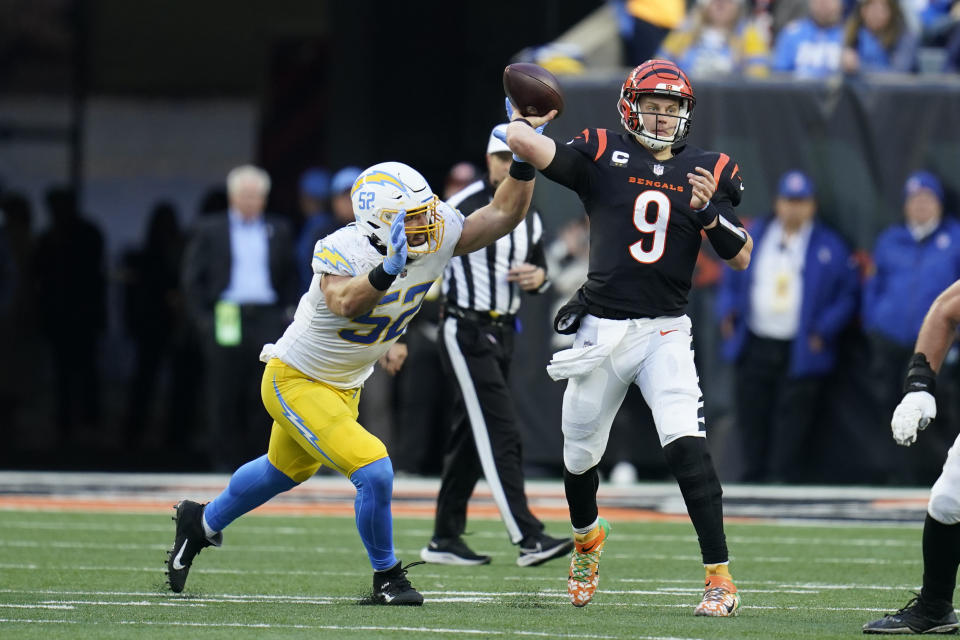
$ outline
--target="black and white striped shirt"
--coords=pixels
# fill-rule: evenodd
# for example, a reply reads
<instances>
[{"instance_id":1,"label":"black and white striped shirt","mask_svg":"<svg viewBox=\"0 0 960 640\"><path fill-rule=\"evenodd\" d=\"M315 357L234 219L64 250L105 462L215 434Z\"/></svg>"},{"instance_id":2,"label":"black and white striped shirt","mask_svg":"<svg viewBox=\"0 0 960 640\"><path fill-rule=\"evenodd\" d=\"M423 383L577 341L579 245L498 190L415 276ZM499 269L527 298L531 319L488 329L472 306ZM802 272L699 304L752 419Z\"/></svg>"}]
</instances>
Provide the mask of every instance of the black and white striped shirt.
<instances>
[{"instance_id":1,"label":"black and white striped shirt","mask_svg":"<svg viewBox=\"0 0 960 640\"><path fill-rule=\"evenodd\" d=\"M492 244L467 255L453 257L444 271L442 291L449 305L481 312L493 312L498 315L515 314L519 308L521 289L514 283L507 281L508 270L524 262L534 264L546 270L543 242L543 228L539 214L531 209L523 221L515 229ZM494 190L484 178L471 184L451 197L447 203L467 216L493 200ZM546 281L537 291L529 293L540 293L548 288L550 281Z\"/></svg>"}]
</instances>

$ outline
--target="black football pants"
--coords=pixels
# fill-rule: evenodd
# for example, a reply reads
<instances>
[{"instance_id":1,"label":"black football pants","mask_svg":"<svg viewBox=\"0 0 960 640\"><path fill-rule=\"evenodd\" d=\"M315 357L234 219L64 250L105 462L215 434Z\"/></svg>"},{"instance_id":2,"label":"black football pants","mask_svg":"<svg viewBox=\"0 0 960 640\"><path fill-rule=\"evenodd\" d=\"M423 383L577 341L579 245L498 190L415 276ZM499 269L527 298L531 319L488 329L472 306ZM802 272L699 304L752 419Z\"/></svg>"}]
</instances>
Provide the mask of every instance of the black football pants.
<instances>
[{"instance_id":1,"label":"black football pants","mask_svg":"<svg viewBox=\"0 0 960 640\"><path fill-rule=\"evenodd\" d=\"M438 497L434 535L438 538L458 537L465 532L467 504L477 482L482 476L486 479L512 542L517 545L527 536L537 536L543 529L543 525L529 510L524 490L524 478L522 468L522 441L507 380L514 339L514 327L503 325L479 325L470 321L448 317L442 322L440 341L444 363L453 373L460 391L454 414L454 427Z\"/></svg>"}]
</instances>

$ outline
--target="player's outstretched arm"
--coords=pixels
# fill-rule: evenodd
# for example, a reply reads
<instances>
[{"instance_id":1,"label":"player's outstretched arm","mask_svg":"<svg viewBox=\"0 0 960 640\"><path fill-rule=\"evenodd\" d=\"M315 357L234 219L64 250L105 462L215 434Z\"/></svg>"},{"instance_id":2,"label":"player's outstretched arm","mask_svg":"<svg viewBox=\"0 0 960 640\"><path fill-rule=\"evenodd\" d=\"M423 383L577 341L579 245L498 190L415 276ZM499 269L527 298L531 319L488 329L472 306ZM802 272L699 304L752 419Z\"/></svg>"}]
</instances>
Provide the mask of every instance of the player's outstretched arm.
<instances>
[{"instance_id":1,"label":"player's outstretched arm","mask_svg":"<svg viewBox=\"0 0 960 640\"><path fill-rule=\"evenodd\" d=\"M454 255L465 255L490 244L516 227L524 218L528 210L533 191L535 172L533 166L515 158L509 174L496 190L493 200L487 205L478 209L465 219L461 236L455 249ZM525 119L513 112L511 124L507 128L508 145L512 129L522 128L529 130L529 134L537 138L546 138L537 132L556 116L557 111L553 110L544 116L530 116Z\"/></svg>"},{"instance_id":2,"label":"player's outstretched arm","mask_svg":"<svg viewBox=\"0 0 960 640\"><path fill-rule=\"evenodd\" d=\"M941 293L930 307L922 325L915 348L915 352L908 365L904 387L904 396L894 412L891 422L892 434L898 444L908 446L917 440L917 431L924 429L937 415L935 395L936 375L954 339L957 327L960 322L960 281L956 281Z\"/></svg>"},{"instance_id":3,"label":"player's outstretched arm","mask_svg":"<svg viewBox=\"0 0 960 640\"><path fill-rule=\"evenodd\" d=\"M517 121L521 118L513 119L507 129L506 142L516 156L533 165L536 169L541 170L547 167L552 161L556 152L556 143L550 138L539 134L535 129L556 116L556 111L550 111L547 119L540 123L543 118L529 117L525 119L533 126L527 126Z\"/></svg>"},{"instance_id":4,"label":"player's outstretched arm","mask_svg":"<svg viewBox=\"0 0 960 640\"><path fill-rule=\"evenodd\" d=\"M954 339L956 330L960 322L960 281L957 281L944 290L934 301L926 315L919 334L914 353L921 353L925 355L933 371L938 372L947 353Z\"/></svg>"},{"instance_id":5,"label":"player's outstretched arm","mask_svg":"<svg viewBox=\"0 0 960 640\"><path fill-rule=\"evenodd\" d=\"M384 261L369 272L355 276L344 276L326 273L321 280L321 289L324 294L326 303L331 312L342 317L353 318L372 310L378 303L405 266L408 251L405 225L406 211L401 210L395 214L391 224L390 241Z\"/></svg>"}]
</instances>

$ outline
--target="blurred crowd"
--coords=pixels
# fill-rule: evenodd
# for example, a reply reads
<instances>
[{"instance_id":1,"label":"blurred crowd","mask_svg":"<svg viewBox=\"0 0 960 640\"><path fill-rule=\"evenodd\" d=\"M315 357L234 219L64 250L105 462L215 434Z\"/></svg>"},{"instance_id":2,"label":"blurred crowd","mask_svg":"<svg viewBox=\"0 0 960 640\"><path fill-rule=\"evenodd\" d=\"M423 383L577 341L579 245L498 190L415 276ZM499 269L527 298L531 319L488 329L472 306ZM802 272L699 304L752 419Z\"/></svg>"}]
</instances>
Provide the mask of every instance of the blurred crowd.
<instances>
[{"instance_id":1,"label":"blurred crowd","mask_svg":"<svg viewBox=\"0 0 960 640\"><path fill-rule=\"evenodd\" d=\"M354 219L348 194L360 168L308 169L301 176L297 219L267 212L270 176L249 164L232 170L225 183L204 197L189 231L173 204L160 200L150 212L141 245L123 253L116 267L107 264L103 232L81 212L71 190L52 187L45 196L51 224L35 235L30 201L13 190L0 194L0 346L9 365L0 370L0 423L13 451L50 448L133 452L129 465L228 470L262 448L268 419L259 400L259 349L282 334L311 278L310 261L316 240ZM820 218L816 185L803 169L782 175L769 211L742 211L756 243L753 264L746 272L731 272L705 245L695 273L689 313L694 318L694 342L714 440L734 479L756 482L814 482L841 467L861 482L929 484L960 427L956 350L947 358L938 387L938 427L896 462L886 425L899 396L900 378L927 308L937 294L960 276L960 223L944 210L949 197L937 175L917 170L903 182L902 221L880 233L871 254L855 250ZM450 417L450 393L436 392L444 384L437 344L440 301L432 294L408 333L412 358L395 379L378 373L363 394L369 416L389 416L390 426L370 426L390 442L398 472L439 474ZM617 419L603 470L617 479L656 478L666 474L643 398L631 393ZM558 226L545 211L546 253L554 309L567 300L586 278L589 247L586 217ZM108 291L119 293L123 335L132 356L128 363L107 357ZM440 191L445 199L479 177L476 167L466 162L452 166ZM554 351L566 347L562 337L540 327L527 335L544 339ZM428 393L416 393L426 375L434 376ZM49 417L51 435L37 415Z\"/></svg>"},{"instance_id":2,"label":"blurred crowd","mask_svg":"<svg viewBox=\"0 0 960 640\"><path fill-rule=\"evenodd\" d=\"M608 0L622 45L622 64L632 67L652 57L667 58L679 64L693 79L729 76L764 77L780 74L811 78L869 73L955 73L960 71L960 3L956 0ZM526 56L559 74L582 71L586 51L573 40L528 50Z\"/></svg>"}]
</instances>

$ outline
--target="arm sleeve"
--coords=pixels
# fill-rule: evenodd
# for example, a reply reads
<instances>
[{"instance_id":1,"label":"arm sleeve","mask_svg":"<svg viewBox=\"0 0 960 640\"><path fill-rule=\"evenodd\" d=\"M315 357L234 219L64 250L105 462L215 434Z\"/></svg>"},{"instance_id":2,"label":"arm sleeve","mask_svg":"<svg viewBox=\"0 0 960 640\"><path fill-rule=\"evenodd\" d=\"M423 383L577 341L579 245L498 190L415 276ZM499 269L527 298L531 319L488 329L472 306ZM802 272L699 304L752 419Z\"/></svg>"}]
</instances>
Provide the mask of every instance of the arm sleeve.
<instances>
[{"instance_id":1,"label":"arm sleeve","mask_svg":"<svg viewBox=\"0 0 960 640\"><path fill-rule=\"evenodd\" d=\"M584 129L581 133L565 145L557 144L554 158L548 166L541 171L546 177L575 191L580 197L582 201L586 201L589 196L595 170L595 161L604 153L606 145L606 130L598 130Z\"/></svg>"}]
</instances>

